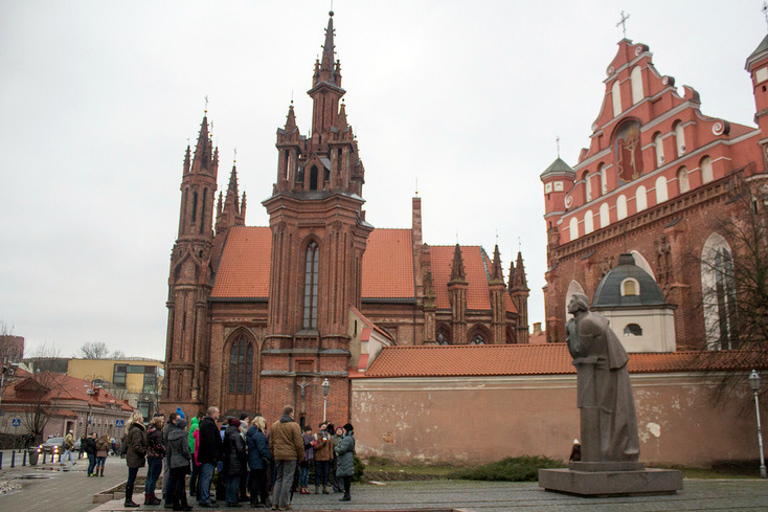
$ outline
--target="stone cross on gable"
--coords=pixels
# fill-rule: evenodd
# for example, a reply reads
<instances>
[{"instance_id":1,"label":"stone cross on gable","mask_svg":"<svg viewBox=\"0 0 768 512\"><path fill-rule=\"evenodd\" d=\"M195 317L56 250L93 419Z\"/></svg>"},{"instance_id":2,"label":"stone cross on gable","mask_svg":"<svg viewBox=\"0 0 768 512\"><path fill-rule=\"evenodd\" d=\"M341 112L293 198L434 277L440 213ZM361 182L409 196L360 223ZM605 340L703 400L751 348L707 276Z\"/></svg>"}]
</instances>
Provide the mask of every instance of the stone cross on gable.
<instances>
[{"instance_id":1,"label":"stone cross on gable","mask_svg":"<svg viewBox=\"0 0 768 512\"><path fill-rule=\"evenodd\" d=\"M768 24L768 1L764 1L762 8L762 10L766 19L766 23Z\"/></svg>"},{"instance_id":2,"label":"stone cross on gable","mask_svg":"<svg viewBox=\"0 0 768 512\"><path fill-rule=\"evenodd\" d=\"M626 38L626 20L628 20L630 16L630 14L625 14L623 10L621 12L621 19L616 25L616 27L622 26L622 29L624 38Z\"/></svg>"},{"instance_id":3,"label":"stone cross on gable","mask_svg":"<svg viewBox=\"0 0 768 512\"><path fill-rule=\"evenodd\" d=\"M560 138L558 134L556 137L557 153L557 157L560 158Z\"/></svg>"}]
</instances>

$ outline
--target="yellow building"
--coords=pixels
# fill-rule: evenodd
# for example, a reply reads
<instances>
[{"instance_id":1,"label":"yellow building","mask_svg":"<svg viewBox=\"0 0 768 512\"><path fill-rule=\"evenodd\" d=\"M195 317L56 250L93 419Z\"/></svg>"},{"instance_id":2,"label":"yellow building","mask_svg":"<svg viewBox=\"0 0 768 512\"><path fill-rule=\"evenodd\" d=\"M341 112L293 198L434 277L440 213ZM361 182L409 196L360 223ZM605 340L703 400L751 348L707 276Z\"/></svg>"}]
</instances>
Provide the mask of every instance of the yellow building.
<instances>
[{"instance_id":1,"label":"yellow building","mask_svg":"<svg viewBox=\"0 0 768 512\"><path fill-rule=\"evenodd\" d=\"M128 358L126 359L69 359L67 374L72 377L83 379L103 388L119 398L128 400L130 405L140 410L146 419L158 410L157 402L161 392L164 372L163 361L143 358Z\"/></svg>"}]
</instances>

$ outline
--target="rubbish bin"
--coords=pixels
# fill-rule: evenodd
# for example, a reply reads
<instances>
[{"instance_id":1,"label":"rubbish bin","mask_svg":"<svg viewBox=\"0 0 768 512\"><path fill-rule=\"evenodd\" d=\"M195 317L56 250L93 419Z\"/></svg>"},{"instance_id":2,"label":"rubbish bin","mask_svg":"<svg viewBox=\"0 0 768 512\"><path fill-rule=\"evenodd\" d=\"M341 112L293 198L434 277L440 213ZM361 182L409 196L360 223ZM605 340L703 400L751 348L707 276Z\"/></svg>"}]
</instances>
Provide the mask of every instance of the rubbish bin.
<instances>
[{"instance_id":1,"label":"rubbish bin","mask_svg":"<svg viewBox=\"0 0 768 512\"><path fill-rule=\"evenodd\" d=\"M39 453L37 449L33 449L29 449L29 462L31 466L36 466L38 462L39 458Z\"/></svg>"}]
</instances>

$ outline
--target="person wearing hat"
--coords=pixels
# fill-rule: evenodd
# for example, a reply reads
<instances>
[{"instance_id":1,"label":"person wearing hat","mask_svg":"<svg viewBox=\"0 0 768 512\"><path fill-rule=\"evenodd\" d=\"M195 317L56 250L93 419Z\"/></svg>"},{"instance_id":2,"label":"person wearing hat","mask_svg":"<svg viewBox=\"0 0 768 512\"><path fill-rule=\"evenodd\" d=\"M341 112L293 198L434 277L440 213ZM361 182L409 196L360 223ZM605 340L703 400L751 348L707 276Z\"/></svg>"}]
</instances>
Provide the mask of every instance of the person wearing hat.
<instances>
[{"instance_id":1,"label":"person wearing hat","mask_svg":"<svg viewBox=\"0 0 768 512\"><path fill-rule=\"evenodd\" d=\"M344 495L339 501L351 501L350 489L352 476L354 475L354 465L355 443L353 427L351 423L347 423L343 427L344 432L342 440L335 449L335 452L338 457L338 463L336 472L336 476L342 481L344 489Z\"/></svg>"}]
</instances>

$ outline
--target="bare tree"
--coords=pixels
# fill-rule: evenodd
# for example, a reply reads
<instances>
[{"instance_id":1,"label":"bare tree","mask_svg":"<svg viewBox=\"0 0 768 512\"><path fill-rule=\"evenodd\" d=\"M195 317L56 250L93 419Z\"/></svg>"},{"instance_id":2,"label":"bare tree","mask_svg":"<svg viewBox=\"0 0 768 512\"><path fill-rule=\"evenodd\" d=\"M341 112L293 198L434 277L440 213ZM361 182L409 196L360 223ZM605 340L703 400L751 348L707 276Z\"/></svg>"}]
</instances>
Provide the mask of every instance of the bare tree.
<instances>
[{"instance_id":1,"label":"bare tree","mask_svg":"<svg viewBox=\"0 0 768 512\"><path fill-rule=\"evenodd\" d=\"M79 352L75 355L87 359L106 359L109 355L110 351L105 342L86 342L80 347Z\"/></svg>"},{"instance_id":2,"label":"bare tree","mask_svg":"<svg viewBox=\"0 0 768 512\"><path fill-rule=\"evenodd\" d=\"M717 399L727 399L735 389L748 389L746 378L750 369L768 369L768 186L737 173L732 177L729 201L731 215L719 217L712 222L713 231L722 237L705 246L699 262L702 270L702 297L701 306L705 324L706 345L702 350L699 360L709 380L716 382Z\"/></svg>"},{"instance_id":3,"label":"bare tree","mask_svg":"<svg viewBox=\"0 0 768 512\"><path fill-rule=\"evenodd\" d=\"M0 320L0 336L13 335L13 325L9 326L7 322L4 320Z\"/></svg>"},{"instance_id":4,"label":"bare tree","mask_svg":"<svg viewBox=\"0 0 768 512\"><path fill-rule=\"evenodd\" d=\"M30 358L55 358L60 357L60 351L53 343L49 343L46 341L39 345L30 353Z\"/></svg>"},{"instance_id":5,"label":"bare tree","mask_svg":"<svg viewBox=\"0 0 768 512\"><path fill-rule=\"evenodd\" d=\"M17 384L15 390L15 400L23 410L20 420L24 427L37 438L42 438L43 432L55 408L51 396L54 392L62 387L61 375L53 372L43 371L25 379Z\"/></svg>"}]
</instances>

